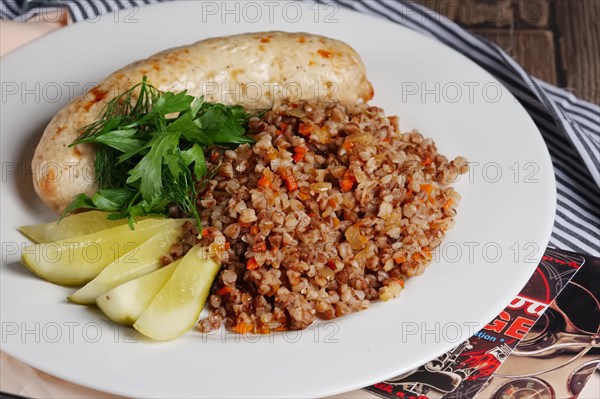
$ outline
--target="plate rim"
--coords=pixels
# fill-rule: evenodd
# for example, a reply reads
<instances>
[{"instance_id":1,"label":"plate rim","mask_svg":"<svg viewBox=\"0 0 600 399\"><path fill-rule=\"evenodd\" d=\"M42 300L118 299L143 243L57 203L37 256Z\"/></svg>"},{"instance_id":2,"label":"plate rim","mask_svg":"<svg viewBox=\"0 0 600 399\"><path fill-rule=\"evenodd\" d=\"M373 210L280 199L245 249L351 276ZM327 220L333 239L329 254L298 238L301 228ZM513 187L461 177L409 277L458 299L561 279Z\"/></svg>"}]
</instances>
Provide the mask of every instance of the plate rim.
<instances>
[{"instance_id":1,"label":"plate rim","mask_svg":"<svg viewBox=\"0 0 600 399\"><path fill-rule=\"evenodd\" d=\"M78 24L74 24L58 31L53 32L46 36L35 40L23 47L15 50L0 60L0 65L19 58L20 54L29 52L31 48L44 44L46 41L50 42L65 32L69 32L84 29ZM72 377L46 368L40 363L33 364L30 360L21 358L18 353L14 353L9 347L8 351L3 344L1 349L11 356L49 374L54 375L67 381L71 381L77 384L95 389L104 392L122 395L123 391L111 391L110 387L102 386L96 386L87 382L83 383ZM385 23L393 25L402 30L419 35L426 40L437 45L442 45L471 64L476 68L488 75L490 79L505 88L512 98L514 97L502 82L497 79L490 73L478 65L463 54L428 36L399 24L385 20ZM518 103L519 108L527 117L536 130L540 140L544 143L544 153L546 163L552 167L551 158L547 147L544 142L541 133L535 124L529 113ZM545 229L547 233L546 236L550 239L550 232L554 223L554 217L556 209L556 185L554 173L551 173L553 191L554 195L552 199L552 217ZM344 8L342 12L354 14L382 22L383 19L356 11ZM366 386L362 383L354 385L348 389L344 387L322 394L329 395L344 392L353 389ZM172 7L172 3L155 3L148 5L153 8L164 7ZM397 374L394 372L371 382L378 382L393 375ZM105 14L101 19L108 19L111 14ZM447 350L442 350L439 354L443 353ZM204 37L203 31L199 34ZM499 312L490 312L495 315ZM142 8L149 8L151 7L145 6ZM553 172L553 168L549 169Z\"/></svg>"}]
</instances>

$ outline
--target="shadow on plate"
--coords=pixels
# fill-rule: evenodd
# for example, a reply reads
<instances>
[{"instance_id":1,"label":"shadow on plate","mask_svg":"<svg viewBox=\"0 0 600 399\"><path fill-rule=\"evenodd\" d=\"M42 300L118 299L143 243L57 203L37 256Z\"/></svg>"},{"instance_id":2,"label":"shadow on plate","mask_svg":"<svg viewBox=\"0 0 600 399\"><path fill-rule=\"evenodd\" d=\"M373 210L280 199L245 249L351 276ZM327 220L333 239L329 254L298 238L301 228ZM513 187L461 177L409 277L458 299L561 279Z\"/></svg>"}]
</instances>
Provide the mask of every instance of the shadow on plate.
<instances>
[{"instance_id":1,"label":"shadow on plate","mask_svg":"<svg viewBox=\"0 0 600 399\"><path fill-rule=\"evenodd\" d=\"M33 175L34 171L32 167L32 161L35 150L40 139L49 121L47 121L35 127L31 132L27 140L22 140L22 147L18 149L16 174L11 177L11 181L12 187L17 194L21 202L27 211L37 214L43 213L50 215L53 214L49 211L38 197L34 189L33 182Z\"/></svg>"},{"instance_id":2,"label":"shadow on plate","mask_svg":"<svg viewBox=\"0 0 600 399\"><path fill-rule=\"evenodd\" d=\"M12 273L18 274L19 275L23 277L29 278L33 280L39 280L39 277L36 276L20 263L16 261L11 262L3 263L2 267L3 269L7 269Z\"/></svg>"}]
</instances>

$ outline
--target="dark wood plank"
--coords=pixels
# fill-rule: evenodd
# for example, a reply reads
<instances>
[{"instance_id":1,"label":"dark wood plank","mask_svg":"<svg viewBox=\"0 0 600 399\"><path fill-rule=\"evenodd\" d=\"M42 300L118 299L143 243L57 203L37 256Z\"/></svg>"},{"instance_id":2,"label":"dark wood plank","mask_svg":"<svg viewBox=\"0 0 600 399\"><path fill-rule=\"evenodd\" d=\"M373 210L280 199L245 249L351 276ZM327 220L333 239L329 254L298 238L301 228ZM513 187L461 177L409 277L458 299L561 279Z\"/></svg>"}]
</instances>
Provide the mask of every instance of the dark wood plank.
<instances>
[{"instance_id":1,"label":"dark wood plank","mask_svg":"<svg viewBox=\"0 0 600 399\"><path fill-rule=\"evenodd\" d=\"M600 105L600 0L413 0L418 3L435 11L458 23L474 33L478 33L495 42L505 49L531 74L558 86L570 90L577 96Z\"/></svg>"},{"instance_id":2,"label":"dark wood plank","mask_svg":"<svg viewBox=\"0 0 600 399\"><path fill-rule=\"evenodd\" d=\"M462 0L460 3L460 7L454 20L459 23L466 26L495 27L510 27L515 20L515 9L511 0L478 1Z\"/></svg>"},{"instance_id":3,"label":"dark wood plank","mask_svg":"<svg viewBox=\"0 0 600 399\"><path fill-rule=\"evenodd\" d=\"M600 105L600 1L596 0L558 0L553 4L556 22L559 46L560 58L565 79L566 88L570 90L577 96Z\"/></svg>"},{"instance_id":4,"label":"dark wood plank","mask_svg":"<svg viewBox=\"0 0 600 399\"><path fill-rule=\"evenodd\" d=\"M527 25L531 27L544 28L549 25L550 15L550 4L549 0L522 0L517 2L518 7L516 11L517 15L516 19L519 24Z\"/></svg>"},{"instance_id":5,"label":"dark wood plank","mask_svg":"<svg viewBox=\"0 0 600 399\"><path fill-rule=\"evenodd\" d=\"M507 27L511 25L514 19L515 14L512 0L415 0L415 2L445 16L450 19L464 26L498 27L503 26Z\"/></svg>"},{"instance_id":6,"label":"dark wood plank","mask_svg":"<svg viewBox=\"0 0 600 399\"><path fill-rule=\"evenodd\" d=\"M414 2L421 6L425 7L452 20L456 20L458 12L460 8L461 0L414 0Z\"/></svg>"},{"instance_id":7,"label":"dark wood plank","mask_svg":"<svg viewBox=\"0 0 600 399\"><path fill-rule=\"evenodd\" d=\"M469 27L489 28L493 27L518 28L546 28L549 21L550 0L414 0L420 4L429 8L464 26Z\"/></svg>"},{"instance_id":8,"label":"dark wood plank","mask_svg":"<svg viewBox=\"0 0 600 399\"><path fill-rule=\"evenodd\" d=\"M525 68L528 73L549 83L556 85L557 81L555 58L555 52L552 33L546 30L515 30L512 34L509 30L493 29L468 29L473 33L489 39L500 46L520 64Z\"/></svg>"}]
</instances>

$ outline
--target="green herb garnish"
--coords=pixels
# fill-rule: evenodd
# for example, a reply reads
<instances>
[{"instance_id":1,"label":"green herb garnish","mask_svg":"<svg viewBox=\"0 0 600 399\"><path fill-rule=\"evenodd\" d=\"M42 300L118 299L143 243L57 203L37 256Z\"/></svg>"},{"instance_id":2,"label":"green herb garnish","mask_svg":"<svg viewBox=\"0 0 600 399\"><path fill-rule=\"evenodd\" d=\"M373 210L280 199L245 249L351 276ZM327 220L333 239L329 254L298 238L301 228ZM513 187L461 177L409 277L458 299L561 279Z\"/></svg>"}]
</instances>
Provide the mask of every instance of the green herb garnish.
<instances>
[{"instance_id":1,"label":"green herb garnish","mask_svg":"<svg viewBox=\"0 0 600 399\"><path fill-rule=\"evenodd\" d=\"M184 214L195 217L200 227L200 218L196 206L197 194L217 170L209 171L204 157L203 148L214 145L235 146L245 143L254 143L253 139L245 135L245 125L249 117L242 107L204 102L203 97L188 96L187 91L178 93L162 92L146 82L145 76L143 81L110 101L106 105L97 121L83 128L80 137L71 144L92 143L97 145L95 169L99 189L94 195L78 194L65 210L64 215L81 208L94 209L111 212L109 219L127 218L132 229L136 217L153 214L166 215L168 204L175 203Z\"/></svg>"}]
</instances>

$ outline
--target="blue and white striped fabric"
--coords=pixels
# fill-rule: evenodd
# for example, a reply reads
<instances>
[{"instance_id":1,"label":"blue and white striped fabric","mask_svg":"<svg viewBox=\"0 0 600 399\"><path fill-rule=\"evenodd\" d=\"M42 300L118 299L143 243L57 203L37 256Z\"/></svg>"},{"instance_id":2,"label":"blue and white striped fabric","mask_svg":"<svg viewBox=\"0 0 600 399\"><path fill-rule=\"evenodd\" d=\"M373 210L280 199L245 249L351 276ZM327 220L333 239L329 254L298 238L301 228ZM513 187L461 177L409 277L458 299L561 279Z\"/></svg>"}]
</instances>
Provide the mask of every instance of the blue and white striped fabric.
<instances>
[{"instance_id":1,"label":"blue and white striped fabric","mask_svg":"<svg viewBox=\"0 0 600 399\"><path fill-rule=\"evenodd\" d=\"M63 9L68 11L70 19L73 22L94 18L100 15L114 11L156 3L170 0L0 0L0 19L25 21L38 14L42 11L48 11L54 9Z\"/></svg>"},{"instance_id":2,"label":"blue and white striped fabric","mask_svg":"<svg viewBox=\"0 0 600 399\"><path fill-rule=\"evenodd\" d=\"M468 57L492 74L510 90L531 116L545 139L554 165L558 194L557 211L550 246L600 256L600 107L578 99L568 92L531 77L508 55L495 44L467 32L452 21L414 3L398 0L316 0L320 3L333 3L365 13L379 16L437 39ZM72 20L77 21L98 16L103 13L166 0L0 0L0 18L25 20L34 15L40 7L58 7L67 9Z\"/></svg>"}]
</instances>

